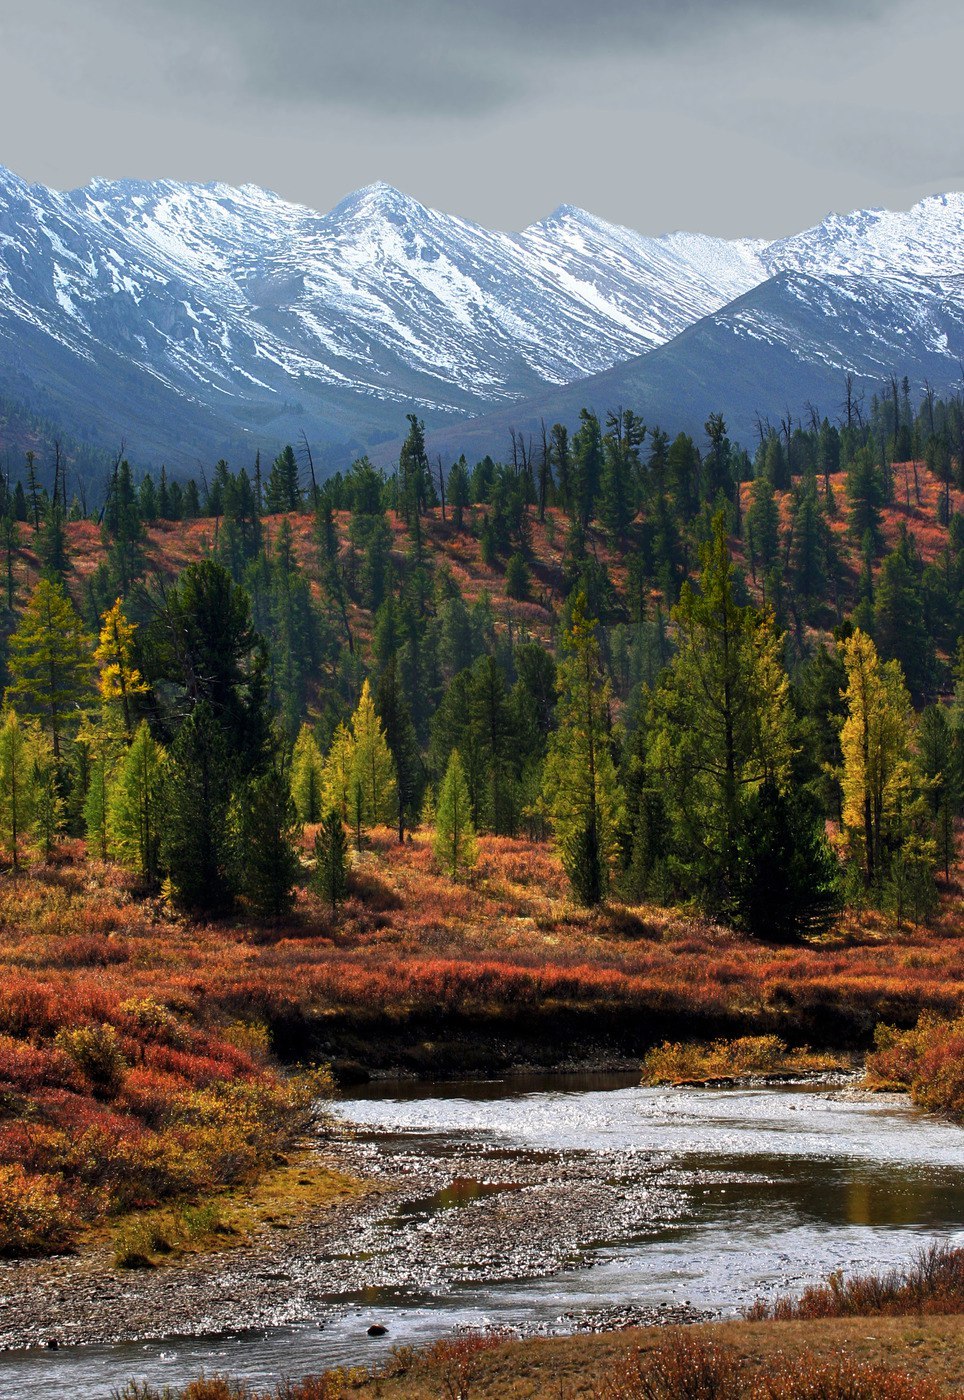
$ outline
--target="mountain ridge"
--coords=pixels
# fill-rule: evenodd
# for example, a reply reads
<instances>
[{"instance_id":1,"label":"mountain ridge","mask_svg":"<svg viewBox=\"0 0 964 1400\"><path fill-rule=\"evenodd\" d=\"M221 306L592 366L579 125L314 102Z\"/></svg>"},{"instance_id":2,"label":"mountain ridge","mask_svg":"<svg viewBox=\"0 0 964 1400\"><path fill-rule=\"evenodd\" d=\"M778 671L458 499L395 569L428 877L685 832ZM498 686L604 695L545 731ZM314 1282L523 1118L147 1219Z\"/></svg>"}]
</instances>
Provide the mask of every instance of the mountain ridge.
<instances>
[{"instance_id":1,"label":"mountain ridge","mask_svg":"<svg viewBox=\"0 0 964 1400\"><path fill-rule=\"evenodd\" d=\"M854 210L781 240L725 239L681 230L652 238L565 203L518 233L501 232L430 208L382 180L351 192L323 214L254 185L99 179L64 193L30 184L0 167L0 385L94 442L126 438L138 458L186 470L200 456L245 453L309 435L324 469L395 437L406 412L418 412L432 429L547 401L578 381L588 387L651 354L784 273L865 280L870 305L873 281L903 286L884 298L886 327L875 327L855 304L853 362L862 375L875 341L901 351L890 317L897 301L911 321L932 316L935 297L955 306L964 269L964 194L930 196L906 211ZM958 377L956 333L923 357L940 382ZM828 358L809 325L807 344L817 363ZM838 318L846 307L839 287L827 295ZM712 388L713 363L691 367ZM918 373L914 358L892 371Z\"/></svg>"}]
</instances>

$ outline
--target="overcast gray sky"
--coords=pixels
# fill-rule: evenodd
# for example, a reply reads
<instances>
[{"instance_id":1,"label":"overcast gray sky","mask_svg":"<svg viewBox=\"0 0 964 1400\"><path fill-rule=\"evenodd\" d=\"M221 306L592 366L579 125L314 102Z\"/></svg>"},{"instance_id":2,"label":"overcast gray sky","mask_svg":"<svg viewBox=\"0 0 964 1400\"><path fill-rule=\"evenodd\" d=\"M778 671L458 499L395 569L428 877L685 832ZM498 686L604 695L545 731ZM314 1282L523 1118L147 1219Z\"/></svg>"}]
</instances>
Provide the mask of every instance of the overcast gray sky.
<instances>
[{"instance_id":1,"label":"overcast gray sky","mask_svg":"<svg viewBox=\"0 0 964 1400\"><path fill-rule=\"evenodd\" d=\"M566 201L652 234L675 228L772 237L819 221L827 212L874 204L903 207L925 194L964 187L964 9L958 0L0 0L0 162L26 178L65 189L99 176L254 182L324 211L353 188L384 178L425 202L494 227L520 228Z\"/></svg>"}]
</instances>

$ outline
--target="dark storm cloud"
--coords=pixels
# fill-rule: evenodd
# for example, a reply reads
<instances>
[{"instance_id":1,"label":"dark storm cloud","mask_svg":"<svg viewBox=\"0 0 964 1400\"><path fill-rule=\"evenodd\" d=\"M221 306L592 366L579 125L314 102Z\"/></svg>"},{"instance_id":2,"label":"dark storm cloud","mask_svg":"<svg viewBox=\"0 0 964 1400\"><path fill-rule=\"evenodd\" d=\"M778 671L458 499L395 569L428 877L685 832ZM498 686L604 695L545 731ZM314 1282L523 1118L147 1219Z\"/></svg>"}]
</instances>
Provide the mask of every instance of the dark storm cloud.
<instances>
[{"instance_id":1,"label":"dark storm cloud","mask_svg":"<svg viewBox=\"0 0 964 1400\"><path fill-rule=\"evenodd\" d=\"M573 68L605 62L606 55L634 52L645 57L703 50L722 34L742 31L757 20L802 20L800 0L583 0L491 0L473 5L457 0L282 0L266 6L262 0L144 0L134 13L148 14L169 33L167 53L146 54L156 85L165 86L183 102L198 101L216 92L225 98L309 107L337 103L360 111L471 117L516 102L531 101ZM898 0L807 0L805 22L814 26L834 19L875 20ZM87 7L110 15L117 34L130 24L129 0L95 0ZM153 48L147 25L140 32Z\"/></svg>"},{"instance_id":2,"label":"dark storm cloud","mask_svg":"<svg viewBox=\"0 0 964 1400\"><path fill-rule=\"evenodd\" d=\"M494 226L518 228L566 201L651 233L674 227L775 236L818 220L831 208L907 203L936 189L964 185L964 98L957 70L964 25L957 0L263 0L0 0L0 161L32 179L67 187L97 175L252 181L323 210L358 185L384 178L431 204Z\"/></svg>"}]
</instances>

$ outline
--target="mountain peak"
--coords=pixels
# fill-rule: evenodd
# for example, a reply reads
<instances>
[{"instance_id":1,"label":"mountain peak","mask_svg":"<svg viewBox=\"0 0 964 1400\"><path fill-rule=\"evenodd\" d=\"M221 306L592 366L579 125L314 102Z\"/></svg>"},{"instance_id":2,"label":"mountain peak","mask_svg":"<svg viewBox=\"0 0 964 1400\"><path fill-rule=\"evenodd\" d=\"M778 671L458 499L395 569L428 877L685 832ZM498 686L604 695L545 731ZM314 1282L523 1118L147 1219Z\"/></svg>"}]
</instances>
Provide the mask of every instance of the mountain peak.
<instances>
[{"instance_id":1,"label":"mountain peak","mask_svg":"<svg viewBox=\"0 0 964 1400\"><path fill-rule=\"evenodd\" d=\"M353 191L336 204L327 217L333 220L377 217L397 222L407 219L427 217L429 210L418 201L389 183L379 180Z\"/></svg>"}]
</instances>

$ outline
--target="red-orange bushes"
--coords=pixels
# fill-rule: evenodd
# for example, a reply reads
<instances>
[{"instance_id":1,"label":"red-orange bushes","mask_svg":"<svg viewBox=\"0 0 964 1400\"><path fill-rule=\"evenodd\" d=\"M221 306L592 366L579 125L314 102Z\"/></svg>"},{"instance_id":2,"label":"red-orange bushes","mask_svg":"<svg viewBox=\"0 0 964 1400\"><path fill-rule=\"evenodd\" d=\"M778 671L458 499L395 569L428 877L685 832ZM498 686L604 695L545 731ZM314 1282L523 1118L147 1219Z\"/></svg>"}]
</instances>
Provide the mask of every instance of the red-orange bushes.
<instances>
[{"instance_id":1,"label":"red-orange bushes","mask_svg":"<svg viewBox=\"0 0 964 1400\"><path fill-rule=\"evenodd\" d=\"M921 1016L915 1028L903 1032L880 1026L877 1033L875 1052L868 1058L868 1075L882 1084L893 1084L909 1090L915 1102L930 1110L958 1115L964 1113L964 1016L942 1021L931 1012Z\"/></svg>"},{"instance_id":2,"label":"red-orange bushes","mask_svg":"<svg viewBox=\"0 0 964 1400\"><path fill-rule=\"evenodd\" d=\"M845 1276L840 1273L832 1275L826 1283L807 1287L798 1298L782 1297L771 1303L759 1301L746 1314L752 1320L809 1320L855 1316L898 1315L955 1315L964 1311L964 1250L946 1245L933 1245L921 1252L909 1266L879 1274Z\"/></svg>"},{"instance_id":3,"label":"red-orange bushes","mask_svg":"<svg viewBox=\"0 0 964 1400\"><path fill-rule=\"evenodd\" d=\"M76 1068L62 1051L49 1047L42 1048L0 1033L0 1093L9 1090L25 1093L52 1086L77 1088L79 1084Z\"/></svg>"}]
</instances>

